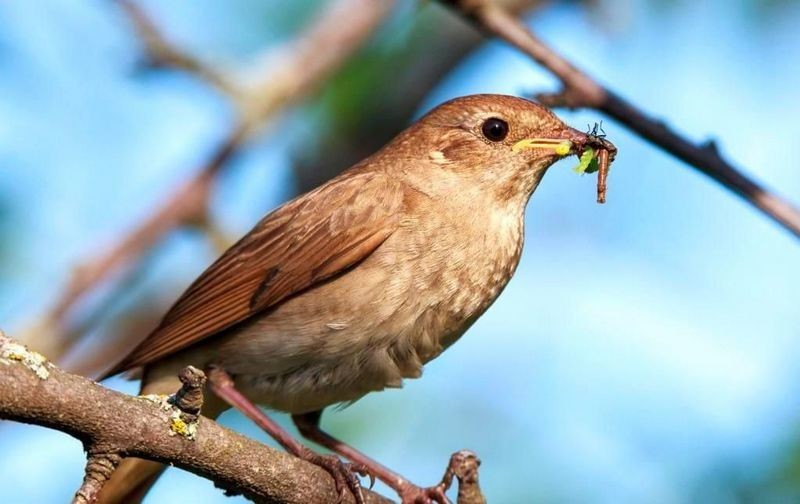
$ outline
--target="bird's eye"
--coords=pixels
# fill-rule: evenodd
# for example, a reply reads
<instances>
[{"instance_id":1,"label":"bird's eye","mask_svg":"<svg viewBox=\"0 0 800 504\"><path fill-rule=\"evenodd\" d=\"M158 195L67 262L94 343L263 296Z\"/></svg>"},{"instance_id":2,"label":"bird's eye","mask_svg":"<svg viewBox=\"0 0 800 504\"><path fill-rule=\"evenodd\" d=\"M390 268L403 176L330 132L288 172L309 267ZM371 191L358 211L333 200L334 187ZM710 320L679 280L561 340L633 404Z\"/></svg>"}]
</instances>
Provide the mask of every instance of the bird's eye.
<instances>
[{"instance_id":1,"label":"bird's eye","mask_svg":"<svg viewBox=\"0 0 800 504\"><path fill-rule=\"evenodd\" d=\"M482 124L482 134L489 140L495 142L499 142L505 139L509 131L509 127L507 122L498 118L489 118Z\"/></svg>"}]
</instances>

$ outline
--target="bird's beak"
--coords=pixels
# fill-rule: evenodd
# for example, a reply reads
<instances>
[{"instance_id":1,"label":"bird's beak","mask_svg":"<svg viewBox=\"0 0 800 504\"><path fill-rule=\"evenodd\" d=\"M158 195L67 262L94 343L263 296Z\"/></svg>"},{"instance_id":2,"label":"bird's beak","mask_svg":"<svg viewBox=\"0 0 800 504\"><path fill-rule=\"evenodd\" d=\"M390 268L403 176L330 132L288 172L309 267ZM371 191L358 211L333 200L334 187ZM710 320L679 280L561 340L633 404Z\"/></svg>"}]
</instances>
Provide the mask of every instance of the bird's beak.
<instances>
[{"instance_id":1,"label":"bird's beak","mask_svg":"<svg viewBox=\"0 0 800 504\"><path fill-rule=\"evenodd\" d=\"M613 160L617 150L615 146L603 137L585 133L570 127L565 127L562 131L554 132L553 136L522 139L512 146L512 151L517 152L527 149L542 149L551 150L557 155L563 157L571 154L575 154L579 156L588 148L592 148L596 150L604 149L609 152L609 160Z\"/></svg>"}]
</instances>

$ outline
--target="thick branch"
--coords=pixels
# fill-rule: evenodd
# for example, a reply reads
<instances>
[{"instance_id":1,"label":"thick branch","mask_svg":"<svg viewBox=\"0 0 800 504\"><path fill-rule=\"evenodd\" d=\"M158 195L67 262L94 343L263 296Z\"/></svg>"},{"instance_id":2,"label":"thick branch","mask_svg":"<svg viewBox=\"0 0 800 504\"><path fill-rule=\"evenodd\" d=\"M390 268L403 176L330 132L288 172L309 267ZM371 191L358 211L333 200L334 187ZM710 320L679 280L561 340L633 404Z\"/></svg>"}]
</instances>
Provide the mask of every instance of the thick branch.
<instances>
[{"instance_id":1,"label":"thick branch","mask_svg":"<svg viewBox=\"0 0 800 504\"><path fill-rule=\"evenodd\" d=\"M519 49L556 76L563 84L563 91L556 95L539 95L548 105L595 109L615 119L632 131L710 177L760 210L796 236L800 238L800 211L778 195L770 192L738 170L722 158L715 148L696 145L663 123L645 114L640 108L603 86L535 36L523 23L490 0L440 0L440 2L454 8L485 32L503 39Z\"/></svg>"},{"instance_id":2,"label":"thick branch","mask_svg":"<svg viewBox=\"0 0 800 504\"><path fill-rule=\"evenodd\" d=\"M336 502L338 497L332 478L322 469L233 432L204 417L197 418L193 429L185 429L186 425L177 421L186 411L179 410L171 404L193 395L192 388L200 386L195 373L185 374L183 393L173 396L172 402L128 396L106 388L85 378L67 373L4 336L0 332L0 418L44 426L65 432L81 440L89 453L85 480L75 498L75 502L91 502L122 456L133 456L176 466L212 480L226 491L242 494L255 501L281 503ZM377 494L365 490L365 497L369 503L386 503L391 502ZM352 502L352 496L348 494L346 502ZM193 400L183 404L197 405Z\"/></svg>"}]
</instances>

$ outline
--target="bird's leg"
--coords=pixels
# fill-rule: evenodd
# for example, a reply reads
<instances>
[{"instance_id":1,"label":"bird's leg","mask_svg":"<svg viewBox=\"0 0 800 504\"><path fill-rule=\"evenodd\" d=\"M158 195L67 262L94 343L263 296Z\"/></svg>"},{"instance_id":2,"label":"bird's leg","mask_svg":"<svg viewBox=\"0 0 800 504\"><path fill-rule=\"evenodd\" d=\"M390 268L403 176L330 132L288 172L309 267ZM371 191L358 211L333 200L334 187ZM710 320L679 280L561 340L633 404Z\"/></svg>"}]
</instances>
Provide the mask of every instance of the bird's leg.
<instances>
[{"instance_id":1,"label":"bird's leg","mask_svg":"<svg viewBox=\"0 0 800 504\"><path fill-rule=\"evenodd\" d=\"M373 478L367 468L356 463L346 463L334 455L322 455L313 451L298 441L252 402L236 389L233 379L224 369L217 367L209 367L206 373L212 390L216 395L249 418L289 452L302 459L321 467L332 475L341 500L347 490L351 491L357 504L364 504L364 500L361 490L361 485L356 473Z\"/></svg>"},{"instance_id":2,"label":"bird's leg","mask_svg":"<svg viewBox=\"0 0 800 504\"><path fill-rule=\"evenodd\" d=\"M292 419L300 432L303 436L364 467L372 474L397 492L404 504L430 504L435 502L441 504L451 504L445 494L452 480L446 478L438 485L425 488L420 487L412 483L402 476L376 461L349 445L335 438L322 430L319 425L322 414L322 410L304 414L292 415Z\"/></svg>"}]
</instances>

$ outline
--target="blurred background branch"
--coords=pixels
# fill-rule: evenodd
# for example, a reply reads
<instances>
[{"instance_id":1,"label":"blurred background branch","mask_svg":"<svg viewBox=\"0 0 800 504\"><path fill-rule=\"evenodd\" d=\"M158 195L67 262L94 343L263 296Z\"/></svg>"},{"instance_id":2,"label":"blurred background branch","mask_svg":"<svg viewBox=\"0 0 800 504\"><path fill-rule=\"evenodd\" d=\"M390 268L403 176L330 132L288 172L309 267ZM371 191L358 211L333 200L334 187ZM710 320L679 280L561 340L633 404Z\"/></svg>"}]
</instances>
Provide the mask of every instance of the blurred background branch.
<instances>
[{"instance_id":1,"label":"blurred background branch","mask_svg":"<svg viewBox=\"0 0 800 504\"><path fill-rule=\"evenodd\" d=\"M724 160L712 141L702 146L695 145L663 122L650 117L637 106L623 98L615 92L603 86L533 34L523 22L491 0L440 0L444 4L449 5L475 24L482 31L501 38L519 49L556 76L564 88L557 94L537 93L536 98L550 107L590 108L604 113L633 131L640 136L708 176L761 211L800 239L800 210L773 192L769 191Z\"/></svg>"},{"instance_id":2,"label":"blurred background branch","mask_svg":"<svg viewBox=\"0 0 800 504\"><path fill-rule=\"evenodd\" d=\"M166 234L181 226L208 223L208 201L213 182L246 140L280 111L313 91L355 51L360 47L391 9L391 0L338 0L332 3L297 41L278 51L262 56L261 78L246 89L199 60L169 43L143 10L128 0L122 0L121 4L135 26L147 49L150 60L190 72L233 97L240 107L239 116L228 136L213 150L208 160L188 182L174 191L172 195L146 219L106 250L77 266L65 289L41 323L24 332L26 343L59 360L81 334L63 330L70 309L77 304L85 293L119 270L137 261ZM88 372L101 370L79 369Z\"/></svg>"},{"instance_id":3,"label":"blurred background branch","mask_svg":"<svg viewBox=\"0 0 800 504\"><path fill-rule=\"evenodd\" d=\"M167 39L145 10L133 0L117 0L118 5L125 13L142 43L144 52L144 62L148 67L180 69L187 72L215 87L220 91L229 95L233 99L239 99L241 92L239 84L231 80L230 76L221 72L210 63L201 61L197 57L178 47Z\"/></svg>"}]
</instances>

